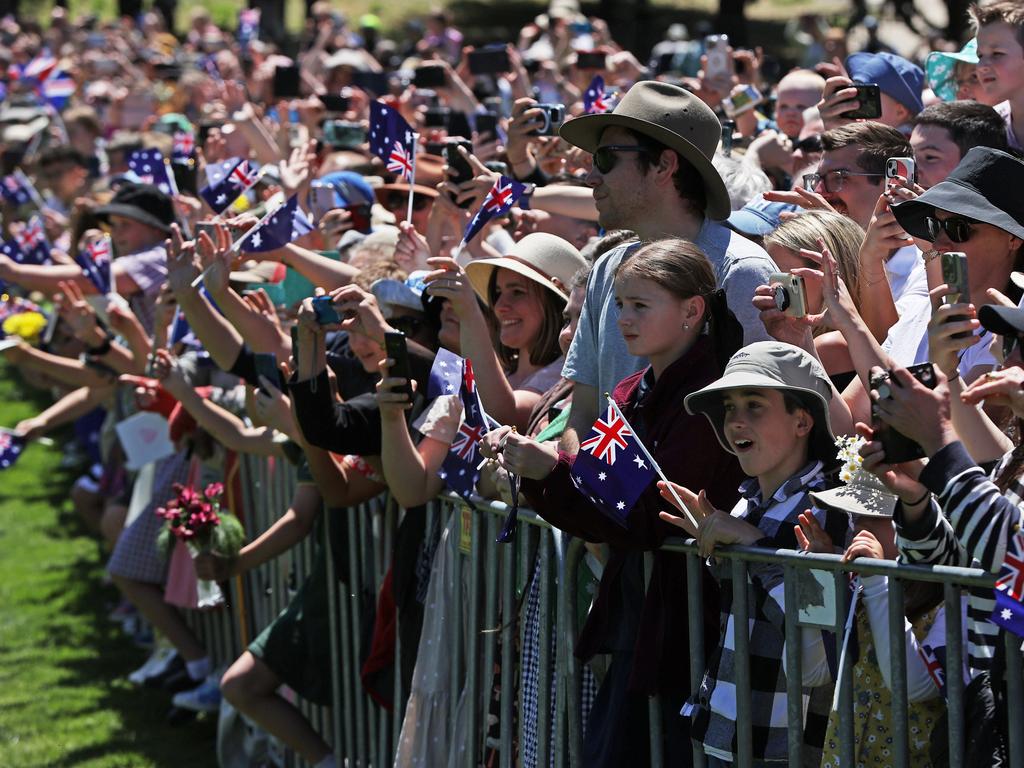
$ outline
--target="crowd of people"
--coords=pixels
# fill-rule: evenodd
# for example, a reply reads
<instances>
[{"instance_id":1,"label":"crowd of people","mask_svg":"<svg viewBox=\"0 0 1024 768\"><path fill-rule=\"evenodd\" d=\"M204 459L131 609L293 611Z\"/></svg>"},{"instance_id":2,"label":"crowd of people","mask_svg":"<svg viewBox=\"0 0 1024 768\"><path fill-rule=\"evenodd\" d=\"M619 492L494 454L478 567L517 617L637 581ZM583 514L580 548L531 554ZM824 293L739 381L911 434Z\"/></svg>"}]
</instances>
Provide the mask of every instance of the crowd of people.
<instances>
[{"instance_id":1,"label":"crowd of people","mask_svg":"<svg viewBox=\"0 0 1024 768\"><path fill-rule=\"evenodd\" d=\"M587 542L580 591L593 590L575 652L583 662L583 765L644 764L658 716L665 765L691 765L695 743L714 767L737 761L737 633L748 632L753 765L788 763L786 591L779 563L749 562L745 585L715 550L733 544L988 570L997 586L966 590L959 606L965 656L945 663L947 604L941 584L904 584L906 660L892 664L887 577L852 578L852 647L856 765L893 763L893 669L906 670L910 766L946 765L946 678L962 677L966 765L1008 765L1006 633L1024 635L1024 456L1018 419L1024 418L1024 197L1024 4L998 0L970 7L970 41L941 41L919 62L879 48L847 53L844 32L803 23L787 43L806 50L791 63L674 25L646 62L619 46L604 21L583 15L576 0L556 0L511 43L472 47L445 13L431 14L414 37L390 37L373 15L349 21L324 1L314 2L295 56L261 36L258 13L242 10L237 30L220 29L199 6L180 36L155 12L108 23L55 8L47 26L7 16L0 24L0 59L7 74L0 118L4 240L0 252L0 355L26 384L54 393L52 406L0 433L0 469L12 464L24 445L74 423L65 453L88 467L70 490L71 504L109 552L107 572L122 599L112 615L154 653L129 679L168 691L176 711L217 711L223 699L318 768L336 765L331 747L280 689L329 705L331 651L320 519L388 492L403 511L378 609L400 616L405 708L395 765L447 765L465 734L466 697L453 724L448 668L460 516L426 526L423 506L445 491L528 506L555 528ZM223 671L180 611L198 604L196 581L226 582L279 556L310 535L318 539L314 568L287 608ZM235 552L207 548L183 559L157 544L173 497L203 487L246 520L237 485L239 457L250 454L296 465L299 481L288 508ZM840 766L839 714L832 703L843 636L801 626L804 763ZM531 555L528 585L512 622L525 627L514 653L523 737L514 746L521 765L536 765L541 704L540 555ZM658 548L674 536L695 539L704 563L699 585L690 585L685 556ZM690 685L689 634L702 633L708 663L698 686ZM750 627L738 626L732 600L745 589ZM687 592L702 593L704 616L692 627Z\"/></svg>"}]
</instances>

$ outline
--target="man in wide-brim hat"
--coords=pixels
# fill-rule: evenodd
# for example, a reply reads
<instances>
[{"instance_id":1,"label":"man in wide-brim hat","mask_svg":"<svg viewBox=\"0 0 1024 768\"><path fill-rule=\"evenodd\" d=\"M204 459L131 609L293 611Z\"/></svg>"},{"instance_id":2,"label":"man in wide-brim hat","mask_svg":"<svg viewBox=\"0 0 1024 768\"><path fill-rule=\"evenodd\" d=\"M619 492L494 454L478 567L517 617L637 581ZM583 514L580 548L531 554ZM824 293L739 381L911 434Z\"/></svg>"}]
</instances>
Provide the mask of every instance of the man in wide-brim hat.
<instances>
[{"instance_id":1,"label":"man in wide-brim hat","mask_svg":"<svg viewBox=\"0 0 1024 768\"><path fill-rule=\"evenodd\" d=\"M575 450L575 435L587 432L598 412L600 392L611 391L619 381L642 368L647 362L629 355L617 326L618 311L613 296L613 276L620 262L641 243L668 237L681 237L695 242L707 255L728 298L729 306L743 325L745 343L768 338L751 300L757 286L765 284L776 267L763 249L721 224L732 212L726 186L711 162L721 137L721 123L709 107L687 90L664 82L642 81L633 86L610 113L580 116L565 123L559 133L566 141L593 154L593 167L586 180L592 188L601 226L607 230L628 229L636 233L638 240L610 251L597 261L590 279L579 328L566 359L563 376L577 383L566 447Z\"/></svg>"}]
</instances>

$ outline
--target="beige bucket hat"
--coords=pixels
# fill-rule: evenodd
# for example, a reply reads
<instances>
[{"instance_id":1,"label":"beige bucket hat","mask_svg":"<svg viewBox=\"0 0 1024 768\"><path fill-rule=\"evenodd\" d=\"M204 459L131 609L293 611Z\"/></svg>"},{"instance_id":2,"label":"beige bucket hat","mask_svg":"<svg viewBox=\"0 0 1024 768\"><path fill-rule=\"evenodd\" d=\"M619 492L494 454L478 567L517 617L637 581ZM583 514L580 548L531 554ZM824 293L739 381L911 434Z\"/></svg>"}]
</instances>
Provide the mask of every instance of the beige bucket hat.
<instances>
[{"instance_id":1,"label":"beige bucket hat","mask_svg":"<svg viewBox=\"0 0 1024 768\"><path fill-rule=\"evenodd\" d=\"M853 475L849 483L826 491L814 491L809 494L817 504L833 508L849 514L882 518L892 518L897 501L897 497L889 491L879 479L865 470L858 470Z\"/></svg>"},{"instance_id":2,"label":"beige bucket hat","mask_svg":"<svg viewBox=\"0 0 1024 768\"><path fill-rule=\"evenodd\" d=\"M488 287L491 276L495 269L502 268L515 272L549 289L563 300L568 301L567 289L574 274L588 264L576 248L564 239L548 233L531 233L517 242L510 252L504 257L474 260L467 264L465 271L474 290L483 301L489 304Z\"/></svg>"},{"instance_id":3,"label":"beige bucket hat","mask_svg":"<svg viewBox=\"0 0 1024 768\"><path fill-rule=\"evenodd\" d=\"M658 81L640 81L631 88L611 112L582 116L566 121L560 129L560 136L568 142L592 154L599 146L601 135L606 127L618 126L640 133L656 140L677 152L694 166L703 179L707 201L706 215L713 220L726 220L732 211L726 185L711 162L721 139L721 123L712 110L695 95L678 86Z\"/></svg>"}]
</instances>

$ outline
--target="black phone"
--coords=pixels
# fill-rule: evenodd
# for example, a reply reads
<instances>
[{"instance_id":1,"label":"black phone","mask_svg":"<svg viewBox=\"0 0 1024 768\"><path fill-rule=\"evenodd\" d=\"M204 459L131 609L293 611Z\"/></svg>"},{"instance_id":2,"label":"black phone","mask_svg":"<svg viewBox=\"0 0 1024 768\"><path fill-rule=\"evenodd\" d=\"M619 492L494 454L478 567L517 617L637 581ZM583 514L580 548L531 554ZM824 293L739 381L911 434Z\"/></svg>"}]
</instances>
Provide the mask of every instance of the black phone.
<instances>
[{"instance_id":1,"label":"black phone","mask_svg":"<svg viewBox=\"0 0 1024 768\"><path fill-rule=\"evenodd\" d=\"M469 161L458 151L458 147L463 147L471 154L473 150L472 143L467 140L459 138L450 138L445 141L444 158L449 168L449 180L456 185L472 180L475 174ZM466 207L471 203L467 202L459 206Z\"/></svg>"},{"instance_id":2,"label":"black phone","mask_svg":"<svg viewBox=\"0 0 1024 768\"><path fill-rule=\"evenodd\" d=\"M352 83L353 85L378 97L387 95L390 91L388 74L384 72L357 71L352 74Z\"/></svg>"},{"instance_id":3,"label":"black phone","mask_svg":"<svg viewBox=\"0 0 1024 768\"><path fill-rule=\"evenodd\" d=\"M426 88L431 89L445 87L447 84L447 73L443 67L434 65L427 65L415 68L413 80L413 85L417 88Z\"/></svg>"},{"instance_id":4,"label":"black phone","mask_svg":"<svg viewBox=\"0 0 1024 768\"><path fill-rule=\"evenodd\" d=\"M342 319L333 303L333 299L329 296L321 296L312 299L312 305L317 321L319 325L333 325L341 323Z\"/></svg>"},{"instance_id":5,"label":"black phone","mask_svg":"<svg viewBox=\"0 0 1024 768\"><path fill-rule=\"evenodd\" d=\"M254 353L253 360L257 385L260 391L269 394L260 381L261 376L265 377L275 386L280 384L280 372L277 366L276 356L271 353Z\"/></svg>"},{"instance_id":6,"label":"black phone","mask_svg":"<svg viewBox=\"0 0 1024 768\"><path fill-rule=\"evenodd\" d=\"M445 141L428 141L425 145L425 153L439 157L443 157L444 153Z\"/></svg>"},{"instance_id":7,"label":"black phone","mask_svg":"<svg viewBox=\"0 0 1024 768\"><path fill-rule=\"evenodd\" d=\"M511 66L507 50L503 45L502 47L486 48L472 51L468 55L468 64L471 75L479 75L496 74L510 72Z\"/></svg>"},{"instance_id":8,"label":"black phone","mask_svg":"<svg viewBox=\"0 0 1024 768\"><path fill-rule=\"evenodd\" d=\"M277 66L274 71L273 80L273 93L275 99L291 99L300 97L300 71L297 65L288 65L286 66Z\"/></svg>"},{"instance_id":9,"label":"black phone","mask_svg":"<svg viewBox=\"0 0 1024 768\"><path fill-rule=\"evenodd\" d=\"M405 334L398 331L385 332L385 349L387 357L394 361L390 369L390 377L405 378L406 382L404 390L410 401L412 401L411 370Z\"/></svg>"},{"instance_id":10,"label":"black phone","mask_svg":"<svg viewBox=\"0 0 1024 768\"><path fill-rule=\"evenodd\" d=\"M579 69L594 70L606 69L607 57L603 51L578 51L576 66Z\"/></svg>"},{"instance_id":11,"label":"black phone","mask_svg":"<svg viewBox=\"0 0 1024 768\"><path fill-rule=\"evenodd\" d=\"M900 463L925 457L925 453L919 444L896 430L879 418L876 405L872 403L872 427L874 431L874 438L880 441L884 450L886 463ZM892 388L901 386L889 370L881 373L873 374L870 379L870 387L878 392L880 400L891 398ZM907 367L907 371L928 388L934 389L937 382L933 366L931 362Z\"/></svg>"},{"instance_id":12,"label":"black phone","mask_svg":"<svg viewBox=\"0 0 1024 768\"><path fill-rule=\"evenodd\" d=\"M880 86L876 84L854 83L857 93L858 108L843 113L843 117L854 119L863 119L874 120L881 117L881 95Z\"/></svg>"},{"instance_id":13,"label":"black phone","mask_svg":"<svg viewBox=\"0 0 1024 768\"><path fill-rule=\"evenodd\" d=\"M342 113L348 111L350 102L350 97L339 94L321 94L318 97L328 112L335 112Z\"/></svg>"},{"instance_id":14,"label":"black phone","mask_svg":"<svg viewBox=\"0 0 1024 768\"><path fill-rule=\"evenodd\" d=\"M488 136L492 139L497 137L498 118L496 114L485 112L476 115L476 131L480 137Z\"/></svg>"},{"instance_id":15,"label":"black phone","mask_svg":"<svg viewBox=\"0 0 1024 768\"><path fill-rule=\"evenodd\" d=\"M451 116L452 111L449 107L437 106L431 106L426 109L424 113L424 121L423 123L425 128L439 128L447 130Z\"/></svg>"},{"instance_id":16,"label":"black phone","mask_svg":"<svg viewBox=\"0 0 1024 768\"><path fill-rule=\"evenodd\" d=\"M462 137L467 139L472 136L472 130L467 115L463 112L459 110L452 110L449 116L447 128L448 137Z\"/></svg>"}]
</instances>

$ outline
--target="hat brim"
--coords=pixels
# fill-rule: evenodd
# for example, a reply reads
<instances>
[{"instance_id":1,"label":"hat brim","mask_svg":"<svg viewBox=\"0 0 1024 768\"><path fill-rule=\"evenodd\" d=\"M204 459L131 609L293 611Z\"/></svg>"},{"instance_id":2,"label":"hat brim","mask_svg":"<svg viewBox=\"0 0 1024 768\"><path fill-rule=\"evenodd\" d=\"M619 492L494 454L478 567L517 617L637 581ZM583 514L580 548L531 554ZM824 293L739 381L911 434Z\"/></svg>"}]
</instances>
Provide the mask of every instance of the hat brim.
<instances>
[{"instance_id":1,"label":"hat brim","mask_svg":"<svg viewBox=\"0 0 1024 768\"><path fill-rule=\"evenodd\" d=\"M568 295L554 283L553 279L517 260L504 257L474 260L468 263L465 268L466 273L474 290L484 303L489 306L488 288L492 273L499 268L507 269L535 282L551 291L564 301L568 301Z\"/></svg>"},{"instance_id":2,"label":"hat brim","mask_svg":"<svg viewBox=\"0 0 1024 768\"><path fill-rule=\"evenodd\" d=\"M904 230L913 237L925 240L931 240L924 218L930 215L937 209L990 224L1016 237L1024 239L1024 226L1011 216L995 206L973 187L952 179L946 179L927 190L920 197L895 204L891 209L897 221Z\"/></svg>"},{"instance_id":3,"label":"hat brim","mask_svg":"<svg viewBox=\"0 0 1024 768\"><path fill-rule=\"evenodd\" d=\"M397 191L408 192L410 185L407 183L385 183L373 188L375 193L382 191ZM415 194L420 194L434 198L436 198L439 194L438 190L434 188L418 184L411 185Z\"/></svg>"},{"instance_id":4,"label":"hat brim","mask_svg":"<svg viewBox=\"0 0 1024 768\"><path fill-rule=\"evenodd\" d=\"M1017 307L1009 307L998 305L983 305L978 311L978 319L983 328L993 333L1001 335L1018 334L1024 333L1024 309Z\"/></svg>"},{"instance_id":5,"label":"hat brim","mask_svg":"<svg viewBox=\"0 0 1024 768\"><path fill-rule=\"evenodd\" d=\"M852 515L879 518L892 519L898 497L881 488L859 482L856 478L848 484L824 491L811 491L810 496L818 505L833 508Z\"/></svg>"},{"instance_id":6,"label":"hat brim","mask_svg":"<svg viewBox=\"0 0 1024 768\"><path fill-rule=\"evenodd\" d=\"M775 230L777 226L757 215L747 210L740 209L732 212L726 221L729 226L740 233L746 235L762 237L770 233Z\"/></svg>"},{"instance_id":7,"label":"hat brim","mask_svg":"<svg viewBox=\"0 0 1024 768\"><path fill-rule=\"evenodd\" d=\"M724 432L724 407L722 396L725 391L739 389L772 389L803 394L816 406L812 415L814 419L814 429L812 433L812 452L818 459L834 458L836 454L835 439L831 426L828 403L819 392L808 388L782 384L776 379L769 376L748 371L734 371L686 397L683 405L691 415L704 414L710 421L723 448L730 453L736 454L736 450L728 441Z\"/></svg>"},{"instance_id":8,"label":"hat brim","mask_svg":"<svg viewBox=\"0 0 1024 768\"><path fill-rule=\"evenodd\" d=\"M696 146L679 135L652 122L627 115L608 113L580 116L564 122L559 131L560 136L568 142L590 153L594 153L598 148L603 131L609 127L622 127L650 137L676 151L695 167L704 182L707 205L705 213L709 218L719 221L726 221L732 211L729 195L723 180L711 162Z\"/></svg>"},{"instance_id":9,"label":"hat brim","mask_svg":"<svg viewBox=\"0 0 1024 768\"><path fill-rule=\"evenodd\" d=\"M99 220L109 223L109 216L115 215L130 219L155 228L166 234L170 234L171 230L170 226L148 211L137 206L118 203L110 203L96 208L94 212Z\"/></svg>"}]
</instances>

